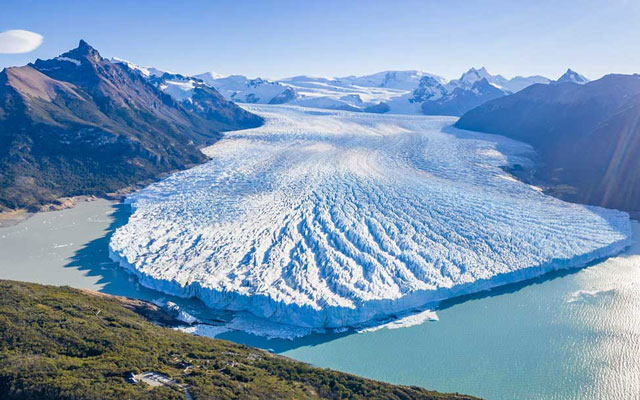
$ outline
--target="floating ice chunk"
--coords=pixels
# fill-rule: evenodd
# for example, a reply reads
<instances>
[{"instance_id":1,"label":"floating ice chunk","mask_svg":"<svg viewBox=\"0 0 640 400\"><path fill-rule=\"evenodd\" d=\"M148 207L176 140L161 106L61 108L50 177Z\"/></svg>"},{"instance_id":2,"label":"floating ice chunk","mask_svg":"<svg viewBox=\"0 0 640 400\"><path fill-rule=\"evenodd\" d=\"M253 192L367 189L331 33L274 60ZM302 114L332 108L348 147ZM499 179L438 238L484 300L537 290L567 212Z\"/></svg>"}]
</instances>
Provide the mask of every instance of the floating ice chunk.
<instances>
[{"instance_id":1,"label":"floating ice chunk","mask_svg":"<svg viewBox=\"0 0 640 400\"><path fill-rule=\"evenodd\" d=\"M383 329L397 329L420 325L427 321L438 321L439 319L435 311L429 310L424 310L424 311L399 318L383 324L366 327L358 330L359 333L371 332Z\"/></svg>"},{"instance_id":2,"label":"floating ice chunk","mask_svg":"<svg viewBox=\"0 0 640 400\"><path fill-rule=\"evenodd\" d=\"M608 289L590 290L579 290L572 293L569 297L567 301L569 303L593 303L604 296L611 295L615 294L616 290L613 288Z\"/></svg>"}]
</instances>

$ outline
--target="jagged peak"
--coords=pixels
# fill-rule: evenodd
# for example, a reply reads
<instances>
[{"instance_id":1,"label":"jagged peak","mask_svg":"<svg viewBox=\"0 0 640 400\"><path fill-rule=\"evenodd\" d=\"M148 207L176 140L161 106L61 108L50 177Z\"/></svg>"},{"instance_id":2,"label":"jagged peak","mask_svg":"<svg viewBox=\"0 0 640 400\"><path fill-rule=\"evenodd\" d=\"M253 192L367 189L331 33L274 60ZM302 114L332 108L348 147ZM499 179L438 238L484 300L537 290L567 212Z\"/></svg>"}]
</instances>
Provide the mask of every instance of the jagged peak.
<instances>
[{"instance_id":1,"label":"jagged peak","mask_svg":"<svg viewBox=\"0 0 640 400\"><path fill-rule=\"evenodd\" d=\"M84 39L80 39L79 43L77 48L80 49L85 49L89 50L93 49L94 51L93 47L88 44Z\"/></svg>"},{"instance_id":2,"label":"jagged peak","mask_svg":"<svg viewBox=\"0 0 640 400\"><path fill-rule=\"evenodd\" d=\"M558 78L557 82L570 82L574 83L583 84L589 82L589 79L575 71L570 68L568 68L566 72L559 78Z\"/></svg>"},{"instance_id":3,"label":"jagged peak","mask_svg":"<svg viewBox=\"0 0 640 400\"><path fill-rule=\"evenodd\" d=\"M102 59L98 51L90 45L85 40L81 39L77 47L76 48L62 54L58 58L64 57L71 58L78 57L89 58Z\"/></svg>"}]
</instances>

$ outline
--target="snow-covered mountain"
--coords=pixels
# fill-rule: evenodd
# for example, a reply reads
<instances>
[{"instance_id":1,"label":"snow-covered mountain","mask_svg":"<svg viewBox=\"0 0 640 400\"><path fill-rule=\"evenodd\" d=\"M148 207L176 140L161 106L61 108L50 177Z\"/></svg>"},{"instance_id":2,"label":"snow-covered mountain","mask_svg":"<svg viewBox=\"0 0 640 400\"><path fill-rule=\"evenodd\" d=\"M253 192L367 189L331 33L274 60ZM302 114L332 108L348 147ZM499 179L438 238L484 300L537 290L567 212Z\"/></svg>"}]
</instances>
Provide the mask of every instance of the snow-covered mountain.
<instances>
[{"instance_id":1,"label":"snow-covered mountain","mask_svg":"<svg viewBox=\"0 0 640 400\"><path fill-rule=\"evenodd\" d=\"M422 71L414 70L408 70L404 71L385 71L369 75L361 76L350 76L336 79L339 81L348 83L355 86L366 87L376 87L405 90L411 90L415 89L423 77L428 77L436 80L441 83L446 83L445 79L439 76Z\"/></svg>"},{"instance_id":2,"label":"snow-covered mountain","mask_svg":"<svg viewBox=\"0 0 640 400\"><path fill-rule=\"evenodd\" d=\"M539 83L547 84L551 82L551 80L545 77L536 75L527 77L517 76L511 79L507 79L501 75L491 75L484 66L478 69L472 68L463 74L459 79L450 81L446 86L451 92L456 88L469 89L476 82L485 79L491 84L512 93L514 93L534 84Z\"/></svg>"},{"instance_id":3,"label":"snow-covered mountain","mask_svg":"<svg viewBox=\"0 0 640 400\"><path fill-rule=\"evenodd\" d=\"M127 60L115 57L111 57L111 63L125 65L133 70L139 71L143 76L148 77L159 77L167 73L172 74L174 73L165 70L161 70L153 67L142 67L135 64Z\"/></svg>"},{"instance_id":4,"label":"snow-covered mountain","mask_svg":"<svg viewBox=\"0 0 640 400\"><path fill-rule=\"evenodd\" d=\"M459 116L470 109L490 100L519 91L535 83L549 83L550 79L540 76L506 78L500 75L491 75L485 67L477 69L473 67L458 79L447 82L444 78L421 71L388 71L359 77L353 76L338 78L321 78L305 76L299 76L281 80L285 83L294 86L301 97L292 103L314 107L370 112L404 114L432 114L436 113Z\"/></svg>"},{"instance_id":5,"label":"snow-covered mountain","mask_svg":"<svg viewBox=\"0 0 640 400\"><path fill-rule=\"evenodd\" d=\"M357 111L364 111L381 103L385 103L409 93L411 89L403 89L399 87L408 87L419 82L417 78L421 73L414 71L400 71L395 76L388 71L383 73L357 77L353 76L338 78L330 78L306 76L298 76L279 80L284 84L290 85L295 88L300 97L291 104L312 107Z\"/></svg>"},{"instance_id":6,"label":"snow-covered mountain","mask_svg":"<svg viewBox=\"0 0 640 400\"><path fill-rule=\"evenodd\" d=\"M332 78L303 75L272 81L260 78L251 79L242 75L223 76L214 72L207 72L189 77L149 67L140 67L125 60L114 59L114 61L126 64L150 79L162 79L165 73L174 78L162 80L161 89L180 101L190 101L193 88L203 83L214 88L227 99L238 103L261 104L289 104L307 107L362 112L420 115L424 113L431 115L440 113L457 116L489 100L519 91L535 83L549 83L550 79L540 76L506 78L501 75L492 75L484 68L472 68L456 79L449 81L442 77L419 70L392 70L361 76L349 76Z\"/></svg>"},{"instance_id":7,"label":"snow-covered mountain","mask_svg":"<svg viewBox=\"0 0 640 400\"><path fill-rule=\"evenodd\" d=\"M527 77L517 76L509 80L503 87L513 93L518 92L534 84L548 84L552 82L550 79L543 76L537 75Z\"/></svg>"},{"instance_id":8,"label":"snow-covered mountain","mask_svg":"<svg viewBox=\"0 0 640 400\"><path fill-rule=\"evenodd\" d=\"M298 97L294 87L277 82L274 82L259 78L251 79L241 75L234 75L215 78L212 73L206 73L195 76L215 88L227 99L242 103L280 104L290 102Z\"/></svg>"},{"instance_id":9,"label":"snow-covered mountain","mask_svg":"<svg viewBox=\"0 0 640 400\"><path fill-rule=\"evenodd\" d=\"M158 178L168 171L186 168L207 159L196 146L213 143L220 138L221 132L259 126L262 122L261 118L222 98L213 88L191 89L195 101L177 101L164 94L150 81L160 74L152 69L132 68L130 63L109 61L82 39L77 47L51 59L38 59L29 65L5 68L0 73L0 191L0 210L20 208L37 209L45 204L57 204L60 197L88 194L112 193L141 181ZM189 85L183 81L178 81L179 85Z\"/></svg>"},{"instance_id":10,"label":"snow-covered mountain","mask_svg":"<svg viewBox=\"0 0 640 400\"><path fill-rule=\"evenodd\" d=\"M183 102L191 102L193 97L194 90L199 87L205 86L204 82L194 78L151 67L142 67L123 59L113 57L110 61L127 67L133 71L137 71L139 73L161 90L177 100Z\"/></svg>"},{"instance_id":11,"label":"snow-covered mountain","mask_svg":"<svg viewBox=\"0 0 640 400\"><path fill-rule=\"evenodd\" d=\"M213 86L213 81L217 79L220 79L225 77L226 76L215 72L210 71L195 76L193 76L197 78L212 86Z\"/></svg>"},{"instance_id":12,"label":"snow-covered mountain","mask_svg":"<svg viewBox=\"0 0 640 400\"><path fill-rule=\"evenodd\" d=\"M560 83L567 82L579 84L584 84L589 82L589 79L582 75L570 69L569 69L555 82Z\"/></svg>"},{"instance_id":13,"label":"snow-covered mountain","mask_svg":"<svg viewBox=\"0 0 640 400\"><path fill-rule=\"evenodd\" d=\"M439 98L429 99L422 102L421 110L424 115L450 115L459 116L472 109L488 101L493 100L512 93L497 84L491 83L484 77L479 80L474 81L469 87L467 82L460 87L456 87Z\"/></svg>"},{"instance_id":14,"label":"snow-covered mountain","mask_svg":"<svg viewBox=\"0 0 640 400\"><path fill-rule=\"evenodd\" d=\"M485 78L490 84L503 88L508 81L507 79L500 75L492 75L487 71L485 67L478 68L480 69L473 68L462 74L459 79L452 80L446 84L447 90L451 92L457 88L464 89L470 89L477 82Z\"/></svg>"}]
</instances>

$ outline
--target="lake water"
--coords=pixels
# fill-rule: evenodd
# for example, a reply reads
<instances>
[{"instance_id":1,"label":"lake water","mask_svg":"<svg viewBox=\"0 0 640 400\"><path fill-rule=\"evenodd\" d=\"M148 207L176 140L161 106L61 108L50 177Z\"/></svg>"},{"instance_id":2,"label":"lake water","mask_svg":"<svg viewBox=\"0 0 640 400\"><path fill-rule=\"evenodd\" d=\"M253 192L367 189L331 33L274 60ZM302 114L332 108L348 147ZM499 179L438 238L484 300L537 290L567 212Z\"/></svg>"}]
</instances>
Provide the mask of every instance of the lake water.
<instances>
[{"instance_id":1,"label":"lake water","mask_svg":"<svg viewBox=\"0 0 640 400\"><path fill-rule=\"evenodd\" d=\"M217 337L257 346L322 367L327 367L393 383L417 385L440 391L456 391L494 399L640 399L640 245L636 242L626 253L581 270L554 274L540 279L444 303L437 311L439 320L403 329L384 329L365 333L317 334L294 340L267 340L241 333L225 333ZM110 233L127 220L128 207L99 200L80 204L74 209L38 214L15 226L0 229L0 278L88 288L111 294L154 300L162 297L176 301L200 317L216 317L197 301L179 300L140 286L137 281L109 260L107 246ZM634 222L634 238L640 237L640 224Z\"/></svg>"}]
</instances>

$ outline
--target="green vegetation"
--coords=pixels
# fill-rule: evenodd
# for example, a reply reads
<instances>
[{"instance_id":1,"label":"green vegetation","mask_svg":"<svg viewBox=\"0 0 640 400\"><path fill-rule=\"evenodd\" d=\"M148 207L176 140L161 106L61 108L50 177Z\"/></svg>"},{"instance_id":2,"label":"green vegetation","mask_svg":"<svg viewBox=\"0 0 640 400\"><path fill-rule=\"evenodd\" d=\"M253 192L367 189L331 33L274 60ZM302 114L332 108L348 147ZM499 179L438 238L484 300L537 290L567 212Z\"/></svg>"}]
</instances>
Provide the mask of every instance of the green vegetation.
<instances>
[{"instance_id":1,"label":"green vegetation","mask_svg":"<svg viewBox=\"0 0 640 400\"><path fill-rule=\"evenodd\" d=\"M472 399L468 396L438 393L415 387L395 386L325 369L317 368L260 350L224 341L195 336L155 325L133 311L141 309L139 302L74 289L0 280L0 399L186 399L183 384L194 399L311 399L316 398L339 399ZM127 381L127 376L148 371L158 372L174 380L177 384L152 387L142 383L134 384Z\"/></svg>"}]
</instances>

